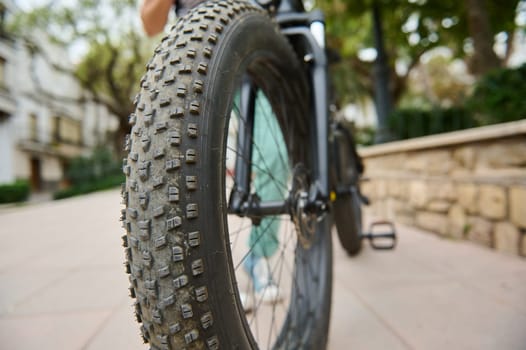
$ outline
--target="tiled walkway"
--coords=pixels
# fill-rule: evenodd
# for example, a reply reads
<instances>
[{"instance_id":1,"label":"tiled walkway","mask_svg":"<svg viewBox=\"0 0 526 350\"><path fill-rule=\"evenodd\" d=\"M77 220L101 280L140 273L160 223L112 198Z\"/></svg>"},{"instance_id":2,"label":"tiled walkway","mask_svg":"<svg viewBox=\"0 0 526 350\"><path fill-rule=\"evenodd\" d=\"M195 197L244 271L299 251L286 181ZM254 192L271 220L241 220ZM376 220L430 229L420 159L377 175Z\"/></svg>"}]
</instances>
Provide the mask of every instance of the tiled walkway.
<instances>
[{"instance_id":1,"label":"tiled walkway","mask_svg":"<svg viewBox=\"0 0 526 350\"><path fill-rule=\"evenodd\" d=\"M526 349L526 259L507 256L470 244L439 239L435 236L399 226L399 247L393 252L374 252L367 247L358 258L348 259L339 246L335 243L335 281L329 349L380 349ZM147 349L142 343L132 314L131 301L127 295L128 282L122 265L123 255L120 238L122 231L118 218L120 208L118 191L111 191L57 202L41 203L23 207L0 209L0 349L21 350L81 349L120 350Z\"/></svg>"}]
</instances>

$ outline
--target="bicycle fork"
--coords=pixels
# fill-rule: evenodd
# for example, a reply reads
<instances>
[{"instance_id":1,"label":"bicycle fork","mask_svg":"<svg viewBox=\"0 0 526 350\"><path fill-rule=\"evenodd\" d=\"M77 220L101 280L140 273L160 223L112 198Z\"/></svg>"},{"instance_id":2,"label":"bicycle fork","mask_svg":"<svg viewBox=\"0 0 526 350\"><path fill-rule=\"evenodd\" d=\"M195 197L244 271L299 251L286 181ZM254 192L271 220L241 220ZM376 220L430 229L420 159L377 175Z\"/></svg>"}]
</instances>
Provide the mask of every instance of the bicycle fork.
<instances>
[{"instance_id":1,"label":"bicycle fork","mask_svg":"<svg viewBox=\"0 0 526 350\"><path fill-rule=\"evenodd\" d=\"M292 41L301 40L308 45L304 58L305 63L309 65L313 100L312 107L313 113L310 117L309 124L315 126L310 128L310 139L315 142L311 171L312 183L306 194L307 198L305 206L308 211L323 215L329 210L329 159L328 140L329 136L328 107L327 59L324 50L324 31L323 16L321 12L315 11L311 13L303 13L285 14L277 17L278 22L282 28L281 32ZM239 152L236 157L235 173L236 183L229 200L229 212L249 217L257 224L260 217L270 215L290 214L294 209L294 204L290 200L278 201L261 201L256 194L250 194L250 168L252 149L252 145L254 122L253 117L255 109L256 89L249 79L243 79L240 95L240 113L245 127L243 131L238 133L237 142L237 148Z\"/></svg>"},{"instance_id":2,"label":"bicycle fork","mask_svg":"<svg viewBox=\"0 0 526 350\"><path fill-rule=\"evenodd\" d=\"M292 42L301 41L306 48L303 54L303 59L310 69L310 84L312 91L312 114L309 121L314 127L310 128L310 139L315 142L311 177L313 181L308 191L303 196L301 203L305 211L322 217L329 210L330 194L329 165L329 130L328 63L325 51L325 29L322 11L315 11L310 13L299 13L283 14L277 17L282 33ZM294 203L290 198L282 201L261 201L257 194L250 193L252 145L256 94L256 89L249 79L245 79L242 84L240 96L240 109L242 121L245 126L244 130L238 133L237 147L240 151L236 157L235 174L236 182L229 201L229 212L248 217L257 225L263 216L289 214L295 210L298 203ZM361 232L361 238L369 240L374 249L393 249L396 244L396 232L392 223L385 221L372 223L368 232ZM383 232L378 232L378 228L383 228Z\"/></svg>"}]
</instances>

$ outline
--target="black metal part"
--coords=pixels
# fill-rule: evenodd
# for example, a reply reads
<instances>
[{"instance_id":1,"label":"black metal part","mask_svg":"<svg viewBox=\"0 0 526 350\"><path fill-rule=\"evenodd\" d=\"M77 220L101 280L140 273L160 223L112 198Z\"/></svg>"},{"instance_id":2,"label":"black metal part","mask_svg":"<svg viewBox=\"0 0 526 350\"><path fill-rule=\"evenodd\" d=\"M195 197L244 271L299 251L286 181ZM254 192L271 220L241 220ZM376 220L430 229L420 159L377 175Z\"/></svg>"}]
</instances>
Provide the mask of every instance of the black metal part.
<instances>
[{"instance_id":1,"label":"black metal part","mask_svg":"<svg viewBox=\"0 0 526 350\"><path fill-rule=\"evenodd\" d=\"M356 192L360 200L361 204L366 205L370 205L370 201L368 197L361 193L361 192L357 186L358 185L345 186L341 185L337 185L335 189L336 197L349 196Z\"/></svg>"},{"instance_id":2,"label":"black metal part","mask_svg":"<svg viewBox=\"0 0 526 350\"><path fill-rule=\"evenodd\" d=\"M359 196L362 203L363 204L369 206L370 204L370 199L362 193L360 192L362 191L358 191Z\"/></svg>"},{"instance_id":3,"label":"black metal part","mask_svg":"<svg viewBox=\"0 0 526 350\"><path fill-rule=\"evenodd\" d=\"M260 219L265 216L272 216L286 214L290 213L290 201L269 201L261 202L256 194L252 194L242 205L240 214L243 216L249 217L253 219Z\"/></svg>"},{"instance_id":4,"label":"black metal part","mask_svg":"<svg viewBox=\"0 0 526 350\"><path fill-rule=\"evenodd\" d=\"M230 195L229 204L228 208L229 212L239 214L243 211L244 203L248 198L250 194L250 187L251 165L255 105L256 93L255 88L248 77L245 77L242 83L240 95L240 100L239 123L237 138L237 148L234 171L235 177L234 187Z\"/></svg>"},{"instance_id":5,"label":"black metal part","mask_svg":"<svg viewBox=\"0 0 526 350\"><path fill-rule=\"evenodd\" d=\"M273 1L277 4L276 8L278 9L278 13L301 13L305 12L305 11L302 0L275 0Z\"/></svg>"},{"instance_id":6,"label":"black metal part","mask_svg":"<svg viewBox=\"0 0 526 350\"><path fill-rule=\"evenodd\" d=\"M307 13L303 12L279 12L276 18L282 29L282 33L292 41L302 39L307 45L308 52L311 56L310 67L311 85L313 93L313 111L312 122L315 126L312 130L311 140L315 143L315 153L313 161L313 179L306 208L310 211L322 213L328 211L329 193L329 155L328 142L329 134L327 68L327 59L324 48L320 47L311 32L309 26L314 21L323 21L323 14L320 10ZM248 217L258 220L261 216L290 213L290 201L274 202L267 202L255 201L254 197L250 198L250 168L252 149L252 137L254 122L255 94L255 87L246 79L242 85L241 100L241 106L242 122L247 124L245 130L238 132L237 147L240 151L236 156L235 175L236 182L229 201L229 212ZM282 1L281 6L285 3L291 1Z\"/></svg>"},{"instance_id":7,"label":"black metal part","mask_svg":"<svg viewBox=\"0 0 526 350\"><path fill-rule=\"evenodd\" d=\"M306 42L311 56L310 67L311 85L313 93L314 128L312 138L316 146L315 159L313 159L313 185L316 190L310 192L309 202L323 201L328 202L329 194L329 164L328 159L329 155L328 144L329 131L328 104L327 63L327 59L324 49L319 46L306 23L300 26L288 27L288 21L300 21L301 13L296 16L287 16L277 20L283 28L281 32L292 41L298 40L298 36ZM303 16L303 21L309 20L309 16Z\"/></svg>"},{"instance_id":8,"label":"black metal part","mask_svg":"<svg viewBox=\"0 0 526 350\"><path fill-rule=\"evenodd\" d=\"M395 248L397 241L397 236L395 227L393 223L389 221L377 221L370 224L369 232L362 232L361 237L363 239L368 239L372 248L376 250L391 250ZM382 228L384 230L377 230L378 227ZM381 241L383 243L377 243Z\"/></svg>"},{"instance_id":9,"label":"black metal part","mask_svg":"<svg viewBox=\"0 0 526 350\"><path fill-rule=\"evenodd\" d=\"M276 15L276 19L281 28L294 26L297 27L307 27L313 22L317 21L324 22L324 15L322 11L318 9L308 12L293 12L281 11ZM284 1L281 5L283 6Z\"/></svg>"}]
</instances>

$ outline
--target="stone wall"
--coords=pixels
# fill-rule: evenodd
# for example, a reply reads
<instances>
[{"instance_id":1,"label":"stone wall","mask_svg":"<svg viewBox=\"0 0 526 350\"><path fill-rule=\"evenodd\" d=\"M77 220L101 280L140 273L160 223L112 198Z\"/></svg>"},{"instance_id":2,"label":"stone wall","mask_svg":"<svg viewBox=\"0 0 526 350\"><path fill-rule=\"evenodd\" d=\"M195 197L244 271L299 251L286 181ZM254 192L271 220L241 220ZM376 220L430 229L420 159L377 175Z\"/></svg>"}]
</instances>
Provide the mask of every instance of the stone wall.
<instances>
[{"instance_id":1,"label":"stone wall","mask_svg":"<svg viewBox=\"0 0 526 350\"><path fill-rule=\"evenodd\" d=\"M526 119L521 121L414 139L363 148L359 151L364 160L366 171L361 191L371 199L372 205L366 209L373 216L422 228L453 239L466 239L481 245L512 254L526 256Z\"/></svg>"}]
</instances>

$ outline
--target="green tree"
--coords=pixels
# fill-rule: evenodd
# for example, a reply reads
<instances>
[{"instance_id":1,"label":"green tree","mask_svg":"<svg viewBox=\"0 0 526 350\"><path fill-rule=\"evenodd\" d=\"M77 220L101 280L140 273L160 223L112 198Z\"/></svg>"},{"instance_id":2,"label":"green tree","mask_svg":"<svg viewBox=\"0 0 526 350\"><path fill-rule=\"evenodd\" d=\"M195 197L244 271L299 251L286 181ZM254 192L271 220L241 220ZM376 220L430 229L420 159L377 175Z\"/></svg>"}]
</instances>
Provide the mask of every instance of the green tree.
<instances>
[{"instance_id":1,"label":"green tree","mask_svg":"<svg viewBox=\"0 0 526 350\"><path fill-rule=\"evenodd\" d=\"M467 106L474 115L477 122L483 125L514 121L526 118L526 63L521 66L516 68L505 68L494 70L478 81L472 94L467 101Z\"/></svg>"},{"instance_id":2,"label":"green tree","mask_svg":"<svg viewBox=\"0 0 526 350\"><path fill-rule=\"evenodd\" d=\"M46 5L34 8L30 12L20 13L15 16L12 27L16 34L25 41L33 60L41 57L56 70L73 77L92 95L69 102L83 103L88 97L104 105L113 114L119 118L119 128L115 139L117 151L121 151L124 138L129 131L128 119L133 110L133 96L138 87L140 76L144 73L145 65L152 52L152 42L147 40L142 32L138 18L135 0L77 0L72 6L70 2L51 1ZM47 40L68 50L83 48L85 52L80 58L80 62L74 66L55 61L49 56L39 40L35 39L35 33L45 33ZM69 98L49 93L35 77L34 80L41 93L52 99L72 100Z\"/></svg>"},{"instance_id":3,"label":"green tree","mask_svg":"<svg viewBox=\"0 0 526 350\"><path fill-rule=\"evenodd\" d=\"M359 53L368 48L374 48L371 15L372 6L375 1L381 6L383 14L382 23L384 30L385 44L390 70L390 88L391 100L395 105L407 88L408 76L412 69L418 65L423 54L439 46L448 46L456 57L465 58L474 74L481 75L494 68L501 66L511 52L514 34L517 28L515 20L519 0L465 0L461 1L453 0L432 1L420 0L403 1L387 0L326 0L320 3L326 14L328 26L328 41L330 45L341 48L343 61L335 68L340 76L351 76L347 71L352 71L358 82L352 85L357 86L362 90L353 89L354 93L366 91L372 96L374 89L374 81L371 74L372 62L359 57ZM492 49L496 33L502 33L508 38L505 58L498 58ZM344 99L351 99L355 95L342 92L343 86L339 85L340 95L345 95Z\"/></svg>"},{"instance_id":4,"label":"green tree","mask_svg":"<svg viewBox=\"0 0 526 350\"><path fill-rule=\"evenodd\" d=\"M444 108L453 107L460 107L464 105L467 97L472 89L473 82L473 78L466 74L458 59L453 59L448 49L437 48L427 59L421 61L418 67L414 69L408 80L408 88L399 102L398 108L409 108L430 109L440 107Z\"/></svg>"}]
</instances>

